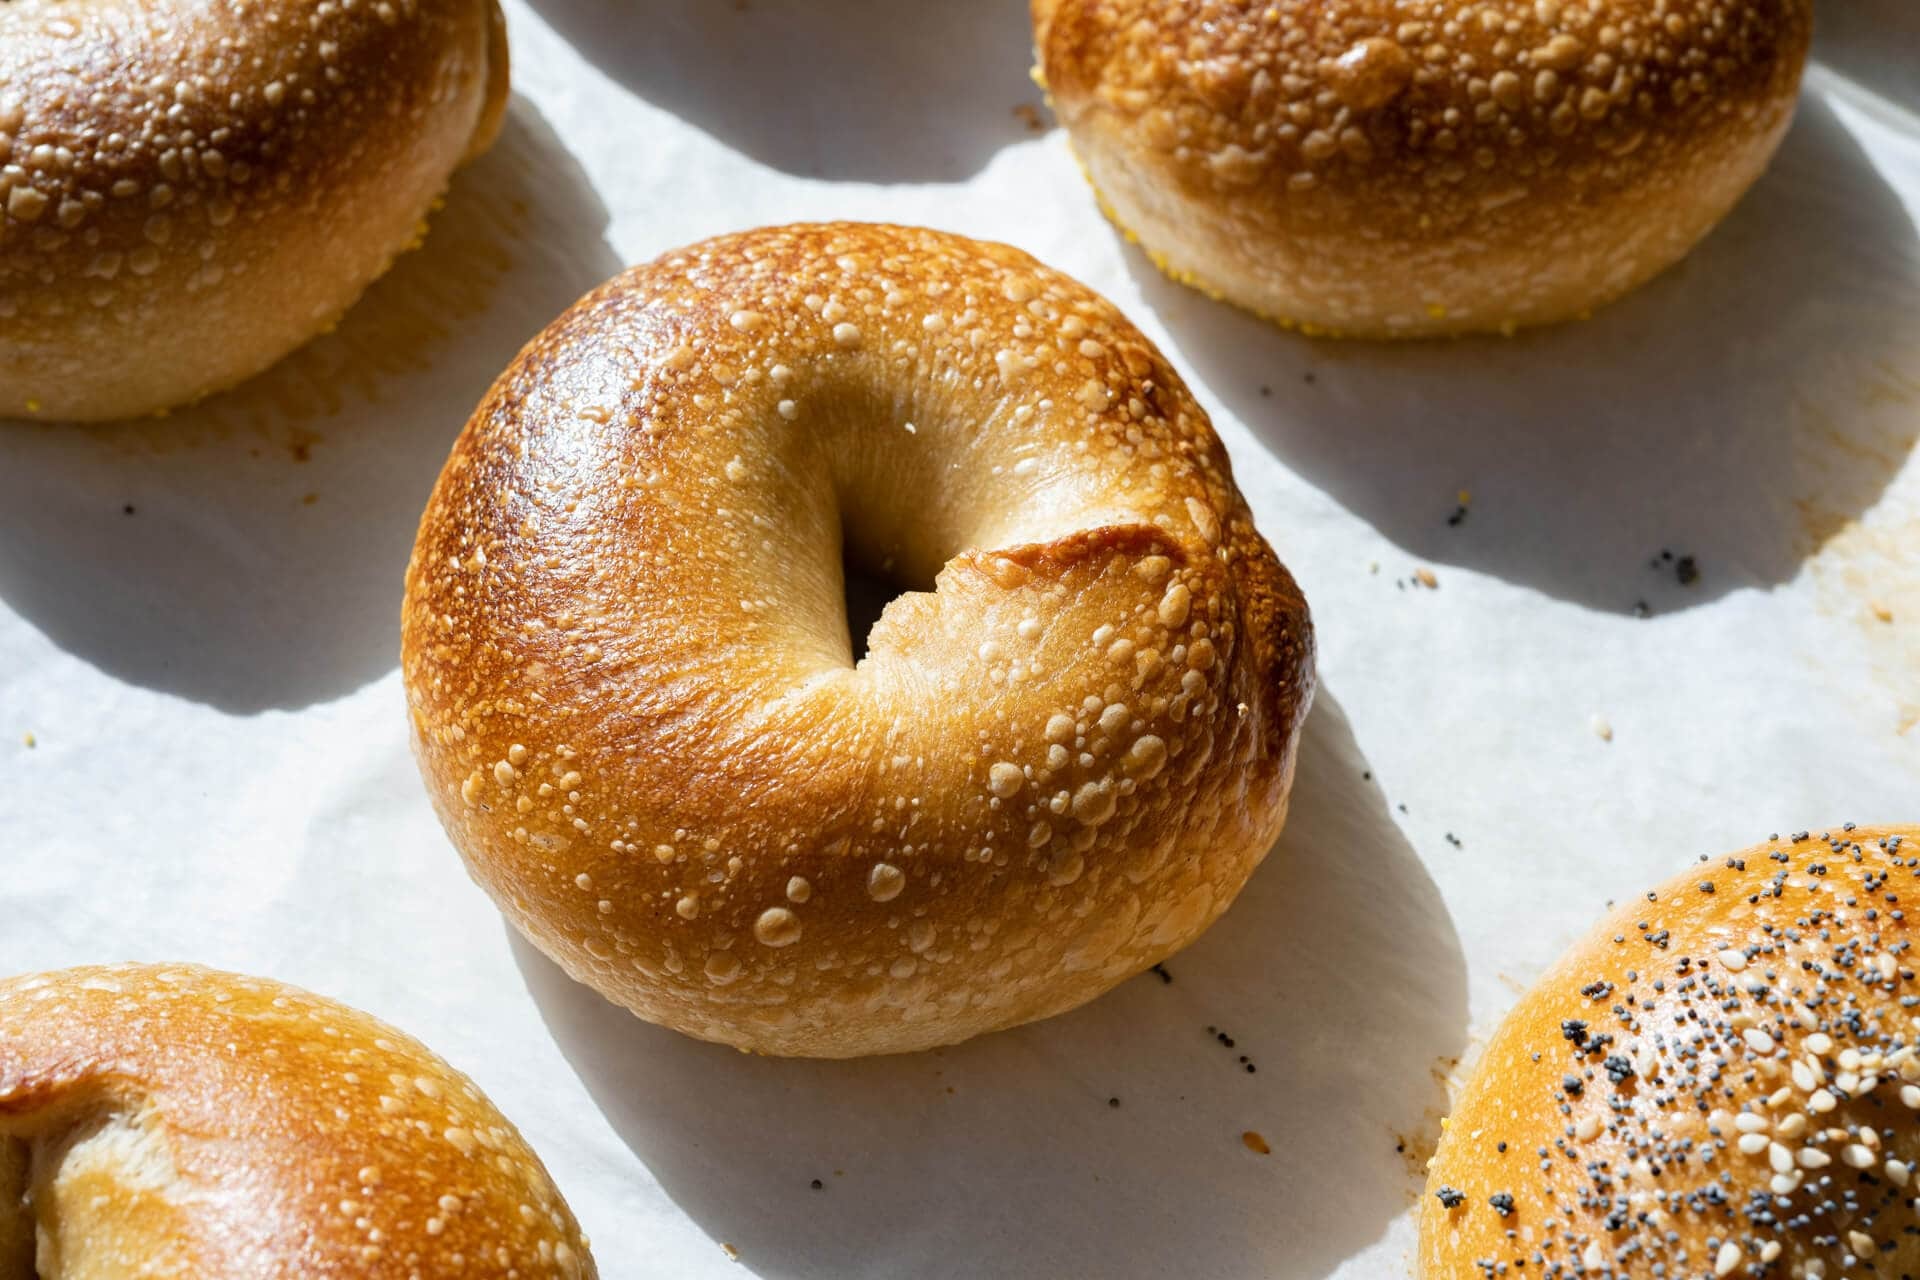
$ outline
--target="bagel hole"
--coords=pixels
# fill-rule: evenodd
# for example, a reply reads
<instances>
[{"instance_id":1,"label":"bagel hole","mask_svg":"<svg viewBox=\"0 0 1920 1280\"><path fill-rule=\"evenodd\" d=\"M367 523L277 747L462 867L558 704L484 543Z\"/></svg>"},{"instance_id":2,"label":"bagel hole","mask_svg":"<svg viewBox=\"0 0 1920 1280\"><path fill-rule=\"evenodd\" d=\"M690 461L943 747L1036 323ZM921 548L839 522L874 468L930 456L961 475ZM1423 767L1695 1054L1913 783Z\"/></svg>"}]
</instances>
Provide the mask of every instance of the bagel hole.
<instances>
[{"instance_id":1,"label":"bagel hole","mask_svg":"<svg viewBox=\"0 0 1920 1280\"><path fill-rule=\"evenodd\" d=\"M139 1258L156 1266L161 1274L183 1274L175 1245L149 1238L155 1222L171 1217L180 1178L165 1138L143 1113L119 1109L98 1098L57 1106L31 1120L31 1127L0 1138L0 1280L60 1280L66 1276L96 1275L101 1258Z\"/></svg>"},{"instance_id":2,"label":"bagel hole","mask_svg":"<svg viewBox=\"0 0 1920 1280\"><path fill-rule=\"evenodd\" d=\"M35 1259L36 1227L28 1193L31 1165L31 1148L27 1142L16 1138L0 1137L0 1280L39 1280Z\"/></svg>"},{"instance_id":3,"label":"bagel hole","mask_svg":"<svg viewBox=\"0 0 1920 1280\"><path fill-rule=\"evenodd\" d=\"M857 665L868 653L870 634L889 603L903 594L934 590L933 582L918 583L896 569L890 559L877 565L860 553L850 538L843 540L842 566L844 606L852 661Z\"/></svg>"}]
</instances>

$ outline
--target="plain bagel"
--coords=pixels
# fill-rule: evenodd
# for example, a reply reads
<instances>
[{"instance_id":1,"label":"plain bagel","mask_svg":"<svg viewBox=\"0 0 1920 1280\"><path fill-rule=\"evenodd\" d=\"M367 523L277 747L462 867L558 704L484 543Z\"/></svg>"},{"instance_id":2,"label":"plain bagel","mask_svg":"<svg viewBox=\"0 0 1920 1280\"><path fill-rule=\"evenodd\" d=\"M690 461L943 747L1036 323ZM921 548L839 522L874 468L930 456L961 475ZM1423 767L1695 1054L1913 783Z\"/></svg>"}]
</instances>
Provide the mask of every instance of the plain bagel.
<instances>
[{"instance_id":1,"label":"plain bagel","mask_svg":"<svg viewBox=\"0 0 1920 1280\"><path fill-rule=\"evenodd\" d=\"M701 1037L778 1055L843 1056L936 1046L1071 1008L1185 945L1226 908L1279 832L1313 673L1306 604L1254 524L1207 418L1160 353L1105 300L1016 250L920 229L836 223L761 230L710 240L630 271L589 295L529 345L474 413L431 497L408 573L402 659L419 764L452 841L513 923L573 975L644 1017ZM843 599L842 544L850 558L910 589L889 603L856 664Z\"/></svg>"},{"instance_id":2,"label":"plain bagel","mask_svg":"<svg viewBox=\"0 0 1920 1280\"><path fill-rule=\"evenodd\" d=\"M0 981L0 1276L10 1280L450 1280L477 1275L587 1280L597 1274L578 1226L535 1154L475 1086L414 1040L363 1013L279 983L188 966L122 965L63 970Z\"/></svg>"},{"instance_id":3,"label":"plain bagel","mask_svg":"<svg viewBox=\"0 0 1920 1280\"><path fill-rule=\"evenodd\" d=\"M1312 331L1376 337L1502 330L1572 318L1631 289L1681 258L1759 176L1789 123L1810 38L1812 0L1033 0L1039 67L1058 113L1109 212L1172 276L1262 315Z\"/></svg>"},{"instance_id":4,"label":"plain bagel","mask_svg":"<svg viewBox=\"0 0 1920 1280\"><path fill-rule=\"evenodd\" d=\"M226 387L256 373L331 325L417 236L456 164L490 142L503 113L508 83L505 29L494 0L0 0L0 417L103 420L158 411Z\"/></svg>"},{"instance_id":5,"label":"plain bagel","mask_svg":"<svg viewBox=\"0 0 1920 1280\"><path fill-rule=\"evenodd\" d=\"M1456 1104L1433 1162L1421 1215L1420 1272L1430 1280L1484 1276L1806 1280L1911 1276L1920 1271L1920 1177L1920 986L1916 986L1912 905L1920 900L1920 827L1846 828L1792 834L1701 864L1621 908L1566 954L1522 999L1491 1038Z\"/></svg>"}]
</instances>

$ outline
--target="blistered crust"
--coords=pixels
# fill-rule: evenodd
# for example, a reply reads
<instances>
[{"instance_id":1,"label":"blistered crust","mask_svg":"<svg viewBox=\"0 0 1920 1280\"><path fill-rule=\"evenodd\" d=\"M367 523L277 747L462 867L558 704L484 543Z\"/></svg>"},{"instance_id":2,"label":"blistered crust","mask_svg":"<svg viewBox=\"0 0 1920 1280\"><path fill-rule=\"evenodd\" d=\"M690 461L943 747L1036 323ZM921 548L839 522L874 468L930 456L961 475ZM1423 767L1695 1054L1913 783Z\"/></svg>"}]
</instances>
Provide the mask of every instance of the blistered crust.
<instances>
[{"instance_id":1,"label":"blistered crust","mask_svg":"<svg viewBox=\"0 0 1920 1280\"><path fill-rule=\"evenodd\" d=\"M705 242L629 272L586 298L525 349L468 423L428 507L408 574L402 662L422 772L454 843L511 919L572 973L643 1016L703 1037L772 1053L837 1056L933 1046L1070 1008L1187 943L1226 907L1278 833L1312 680L1311 630L1299 591L1256 530L1206 418L1161 355L1105 301L1012 249L906 228L842 224L769 229ZM859 665L851 662L841 584L841 529L854 556L908 581L933 584L889 604Z\"/></svg>"},{"instance_id":2,"label":"blistered crust","mask_svg":"<svg viewBox=\"0 0 1920 1280\"><path fill-rule=\"evenodd\" d=\"M102 419L157 411L225 387L263 368L330 325L421 231L424 219L458 161L497 129L507 90L504 32L494 0L376 0L347 4L294 0L179 2L8 0L0 5L0 418Z\"/></svg>"},{"instance_id":3,"label":"blistered crust","mask_svg":"<svg viewBox=\"0 0 1920 1280\"><path fill-rule=\"evenodd\" d=\"M1905 1276L1920 1268L1912 1168L1920 1154L1920 992L1916 991L1911 906L1920 900L1920 827L1849 827L1790 834L1696 867L1618 910L1542 977L1492 1036L1445 1129L1421 1208L1420 1266L1428 1280L1492 1274L1639 1278Z\"/></svg>"},{"instance_id":4,"label":"blistered crust","mask_svg":"<svg viewBox=\"0 0 1920 1280\"><path fill-rule=\"evenodd\" d=\"M0 1265L37 1251L40 1275L86 1280L128 1276L443 1280L480 1275L587 1279L597 1274L578 1226L535 1154L471 1082L415 1041L363 1013L278 983L187 966L121 965L31 975L0 982L0 1188L16 1192L0 1202Z\"/></svg>"},{"instance_id":5,"label":"blistered crust","mask_svg":"<svg viewBox=\"0 0 1920 1280\"><path fill-rule=\"evenodd\" d=\"M1318 331L1381 337L1500 329L1564 319L1618 296L1678 259L1723 216L1762 170L1789 122L1810 35L1811 0L1274 0L1049 0L1034 6L1039 63L1055 105L1110 212L1175 276L1254 311Z\"/></svg>"}]
</instances>

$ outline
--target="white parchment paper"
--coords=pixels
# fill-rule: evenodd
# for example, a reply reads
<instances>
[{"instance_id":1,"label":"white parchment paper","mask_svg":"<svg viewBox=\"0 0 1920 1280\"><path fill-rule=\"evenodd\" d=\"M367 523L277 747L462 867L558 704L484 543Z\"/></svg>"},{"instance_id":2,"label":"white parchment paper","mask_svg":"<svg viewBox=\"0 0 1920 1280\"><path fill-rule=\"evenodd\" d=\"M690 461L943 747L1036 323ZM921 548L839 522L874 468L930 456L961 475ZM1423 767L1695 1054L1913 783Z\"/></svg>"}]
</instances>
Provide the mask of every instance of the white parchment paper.
<instances>
[{"instance_id":1,"label":"white parchment paper","mask_svg":"<svg viewBox=\"0 0 1920 1280\"><path fill-rule=\"evenodd\" d=\"M1517 339L1390 347L1310 343L1164 283L1100 220L1059 133L1037 128L1023 0L530 0L510 6L518 89L501 144L457 179L429 237L332 333L241 390L165 420L109 429L0 427L0 972L118 959L187 959L289 979L390 1018L475 1076L539 1149L591 1234L604 1276L1394 1277L1406 1273L1418 1172L1445 1106L1444 1079L1524 985L1614 899L1771 831L1920 815L1920 15L1909 0L1831 0L1798 120L1767 178L1684 266L1587 323ZM934 1054L836 1065L760 1060L658 1031L601 1002L512 937L446 845L409 759L396 658L402 568L432 479L471 407L521 342L615 269L709 234L771 222L843 217L919 222L1016 243L1110 295L1166 348L1212 412L1263 527L1305 586L1321 632L1323 677L1286 834L1235 909L1191 950L1074 1015Z\"/></svg>"}]
</instances>

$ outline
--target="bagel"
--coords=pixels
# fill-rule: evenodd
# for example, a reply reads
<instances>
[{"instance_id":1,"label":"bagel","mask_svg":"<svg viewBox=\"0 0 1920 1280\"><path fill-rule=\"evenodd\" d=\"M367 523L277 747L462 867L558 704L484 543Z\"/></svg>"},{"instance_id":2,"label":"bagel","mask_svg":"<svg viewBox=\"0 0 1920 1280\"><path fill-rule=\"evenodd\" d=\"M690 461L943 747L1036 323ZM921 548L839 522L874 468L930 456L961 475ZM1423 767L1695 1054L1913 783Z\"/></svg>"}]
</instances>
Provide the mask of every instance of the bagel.
<instances>
[{"instance_id":1,"label":"bagel","mask_svg":"<svg viewBox=\"0 0 1920 1280\"><path fill-rule=\"evenodd\" d=\"M452 842L513 923L571 974L643 1017L700 1037L770 1054L837 1057L932 1047L1072 1008L1181 947L1224 910L1280 831L1313 670L1307 606L1253 523L1206 416L1156 349L1105 300L1016 250L916 228L841 224L766 229L709 240L628 272L583 299L526 348L473 414L432 494L407 575L402 662L419 766ZM887 604L856 663L843 598L842 555L908 590Z\"/></svg>"},{"instance_id":2,"label":"bagel","mask_svg":"<svg viewBox=\"0 0 1920 1280\"><path fill-rule=\"evenodd\" d=\"M1920 827L1849 828L1777 839L1693 869L1625 906L1569 952L1524 997L1491 1038L1439 1142L1421 1212L1421 1273L1433 1280L1480 1276L1736 1277L1910 1276L1920 1272L1920 1237L1913 1222L1920 1192L1920 1012L1907 903L1920 899Z\"/></svg>"},{"instance_id":3,"label":"bagel","mask_svg":"<svg viewBox=\"0 0 1920 1280\"><path fill-rule=\"evenodd\" d=\"M580 1229L536 1156L473 1084L411 1038L356 1010L278 983L190 966L123 965L63 970L0 981L0 1275L12 1280L120 1280L127 1277L271 1280L448 1280L476 1275L590 1279L596 1272Z\"/></svg>"},{"instance_id":4,"label":"bagel","mask_svg":"<svg viewBox=\"0 0 1920 1280\"><path fill-rule=\"evenodd\" d=\"M107 420L160 411L229 386L263 369L330 326L421 232L424 219L459 161L490 143L504 111L508 85L505 28L493 0L0 0L0 417Z\"/></svg>"},{"instance_id":5,"label":"bagel","mask_svg":"<svg viewBox=\"0 0 1920 1280\"><path fill-rule=\"evenodd\" d=\"M1305 332L1381 338L1500 331L1574 318L1632 289L1686 255L1760 175L1789 123L1809 42L1811 0L1055 0L1033 0L1039 74L1110 217L1177 280Z\"/></svg>"}]
</instances>

